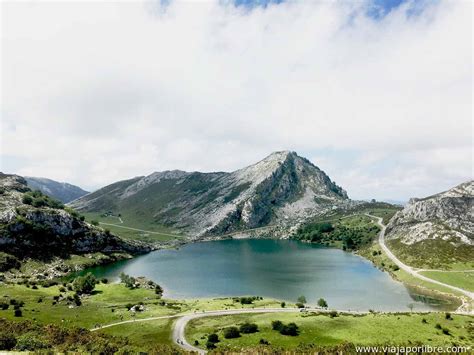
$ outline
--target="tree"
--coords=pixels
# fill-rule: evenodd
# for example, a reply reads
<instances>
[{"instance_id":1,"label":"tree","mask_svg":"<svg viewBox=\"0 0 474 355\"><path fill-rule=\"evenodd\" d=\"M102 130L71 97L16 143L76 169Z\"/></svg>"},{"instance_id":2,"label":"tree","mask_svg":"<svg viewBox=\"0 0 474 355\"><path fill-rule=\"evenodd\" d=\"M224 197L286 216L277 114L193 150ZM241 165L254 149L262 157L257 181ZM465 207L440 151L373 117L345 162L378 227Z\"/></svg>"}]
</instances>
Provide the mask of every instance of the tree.
<instances>
[{"instance_id":1,"label":"tree","mask_svg":"<svg viewBox=\"0 0 474 355\"><path fill-rule=\"evenodd\" d=\"M285 308L286 307L286 303L285 302L281 302L281 308Z\"/></svg>"},{"instance_id":2,"label":"tree","mask_svg":"<svg viewBox=\"0 0 474 355\"><path fill-rule=\"evenodd\" d=\"M18 308L19 309L15 309L14 312L14 316L17 317L22 317L22 310Z\"/></svg>"},{"instance_id":3,"label":"tree","mask_svg":"<svg viewBox=\"0 0 474 355\"><path fill-rule=\"evenodd\" d=\"M136 282L135 278L132 277L122 272L120 275L121 282L125 284L126 287L131 288L129 289L135 288L135 282Z\"/></svg>"},{"instance_id":4,"label":"tree","mask_svg":"<svg viewBox=\"0 0 474 355\"><path fill-rule=\"evenodd\" d=\"M248 334L258 332L258 325L254 323L252 323L246 322L240 326L240 332L246 334Z\"/></svg>"},{"instance_id":5,"label":"tree","mask_svg":"<svg viewBox=\"0 0 474 355\"><path fill-rule=\"evenodd\" d=\"M297 302L300 303L304 304L308 302L307 301L305 297L305 296L302 295L298 297Z\"/></svg>"},{"instance_id":6,"label":"tree","mask_svg":"<svg viewBox=\"0 0 474 355\"><path fill-rule=\"evenodd\" d=\"M97 282L96 278L90 272L85 275L86 276L81 276L76 278L73 283L73 287L76 292L80 294L91 294L94 289Z\"/></svg>"},{"instance_id":7,"label":"tree","mask_svg":"<svg viewBox=\"0 0 474 355\"><path fill-rule=\"evenodd\" d=\"M224 331L224 337L227 339L236 338L240 337L240 332L238 328L234 326L230 326L232 327L225 328Z\"/></svg>"},{"instance_id":8,"label":"tree","mask_svg":"<svg viewBox=\"0 0 474 355\"><path fill-rule=\"evenodd\" d=\"M213 333L208 335L208 342L215 343L219 342L219 339L217 334L215 333Z\"/></svg>"},{"instance_id":9,"label":"tree","mask_svg":"<svg viewBox=\"0 0 474 355\"><path fill-rule=\"evenodd\" d=\"M12 350L15 346L17 342L17 341L14 335L4 333L0 333L0 349L5 350Z\"/></svg>"},{"instance_id":10,"label":"tree","mask_svg":"<svg viewBox=\"0 0 474 355\"><path fill-rule=\"evenodd\" d=\"M321 298L320 298L317 303L319 307L326 308L328 307L328 305L325 299Z\"/></svg>"}]
</instances>

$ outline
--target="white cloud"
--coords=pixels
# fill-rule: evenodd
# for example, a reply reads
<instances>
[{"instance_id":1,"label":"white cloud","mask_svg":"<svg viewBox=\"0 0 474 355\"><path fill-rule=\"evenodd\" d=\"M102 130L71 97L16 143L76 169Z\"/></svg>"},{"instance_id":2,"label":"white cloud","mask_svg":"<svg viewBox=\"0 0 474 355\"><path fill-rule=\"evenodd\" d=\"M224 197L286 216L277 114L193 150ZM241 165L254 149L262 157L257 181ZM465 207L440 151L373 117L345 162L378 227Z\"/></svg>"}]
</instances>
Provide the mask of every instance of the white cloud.
<instances>
[{"instance_id":1,"label":"white cloud","mask_svg":"<svg viewBox=\"0 0 474 355\"><path fill-rule=\"evenodd\" d=\"M364 3L332 2L291 2L251 10L215 2L173 2L165 10L152 3L74 2L2 3L2 170L69 181L87 187L96 187L121 179L167 169L203 170L232 170L254 162L274 150L288 149L305 152L308 157L321 157L319 165L356 198L370 197L402 199L414 195L420 196L447 188L472 176L472 64L471 4L467 2L440 2L429 6L418 16L406 16L407 4L376 21L365 14ZM328 150L333 152L330 158L322 156Z\"/></svg>"}]
</instances>

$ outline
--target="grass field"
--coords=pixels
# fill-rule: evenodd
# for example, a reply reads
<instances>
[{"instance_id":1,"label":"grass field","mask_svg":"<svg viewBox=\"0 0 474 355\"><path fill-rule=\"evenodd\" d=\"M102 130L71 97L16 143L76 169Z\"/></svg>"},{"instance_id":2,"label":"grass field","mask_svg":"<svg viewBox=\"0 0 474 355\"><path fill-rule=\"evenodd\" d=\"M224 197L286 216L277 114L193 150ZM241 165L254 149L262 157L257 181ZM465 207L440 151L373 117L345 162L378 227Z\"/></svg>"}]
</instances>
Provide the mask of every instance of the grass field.
<instances>
[{"instance_id":1,"label":"grass field","mask_svg":"<svg viewBox=\"0 0 474 355\"><path fill-rule=\"evenodd\" d=\"M444 314L402 314L398 315L380 314L373 314L361 316L342 315L332 318L327 315L281 313L283 314L259 314L226 316L196 319L189 323L187 330L187 340L192 344L196 339L202 348L206 343L207 335L216 332L221 340L217 345L221 349L239 350L243 348L257 346L261 338L267 340L271 346L288 350L294 349L303 344L312 344L326 346L338 345L349 342L358 345L370 345L383 344L392 345L417 343L444 346L455 344L462 345L472 345L474 341L474 325L472 317L454 315L452 320L446 319ZM257 323L259 330L256 334L243 334L238 338L225 340L222 329L231 326L238 326L245 322ZM298 325L300 332L298 336L285 336L272 329L271 324L275 319L287 323L293 322ZM448 334L444 334L442 328L447 330ZM441 329L436 329L436 324L440 325Z\"/></svg>"},{"instance_id":2,"label":"grass field","mask_svg":"<svg viewBox=\"0 0 474 355\"><path fill-rule=\"evenodd\" d=\"M11 299L25 302L23 309L23 316L19 318L14 316L12 305L6 310L0 310L0 317L13 320L24 319L33 319L45 323L62 323L66 325L77 326L87 328L92 328L97 324L103 325L124 320L136 319L190 312L206 310L264 307L279 307L281 302L270 299L256 300L252 305L243 305L228 298L175 300L167 299L161 299L151 290L141 288L130 290L122 284L98 284L93 294L82 299L82 306L70 308L65 299L53 305L54 297L61 294L65 296L72 295L73 291L60 292L60 286L53 286L46 288L39 286L37 290L21 285L6 285L0 286L1 302L7 302ZM135 316L126 307L127 303L134 305L141 302L145 305L145 311L137 312ZM42 302L37 301L41 298Z\"/></svg>"},{"instance_id":3,"label":"grass field","mask_svg":"<svg viewBox=\"0 0 474 355\"><path fill-rule=\"evenodd\" d=\"M166 242L176 239L182 238L183 236L180 232L146 220L142 220L125 216L120 217L124 223L120 223L119 217L111 216L104 216L98 213L83 213L87 221L90 222L94 220L99 222L103 228L110 230L113 233L125 239L142 241L147 243ZM142 230L144 231L139 231L126 228L133 228Z\"/></svg>"},{"instance_id":4,"label":"grass field","mask_svg":"<svg viewBox=\"0 0 474 355\"><path fill-rule=\"evenodd\" d=\"M447 284L462 288L466 290L473 291L474 293L474 272L454 272L432 271L424 271L419 273L423 275Z\"/></svg>"}]
</instances>

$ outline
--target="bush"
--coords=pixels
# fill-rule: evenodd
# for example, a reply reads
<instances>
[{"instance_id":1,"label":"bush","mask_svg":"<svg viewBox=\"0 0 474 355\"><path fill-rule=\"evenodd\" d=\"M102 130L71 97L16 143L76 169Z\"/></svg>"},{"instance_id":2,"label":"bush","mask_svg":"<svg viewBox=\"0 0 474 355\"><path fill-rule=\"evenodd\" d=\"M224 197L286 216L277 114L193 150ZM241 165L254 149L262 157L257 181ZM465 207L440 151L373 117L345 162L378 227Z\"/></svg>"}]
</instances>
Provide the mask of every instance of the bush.
<instances>
[{"instance_id":1,"label":"bush","mask_svg":"<svg viewBox=\"0 0 474 355\"><path fill-rule=\"evenodd\" d=\"M26 194L23 196L22 203L25 204L31 205L33 201L33 198L29 195Z\"/></svg>"},{"instance_id":2,"label":"bush","mask_svg":"<svg viewBox=\"0 0 474 355\"><path fill-rule=\"evenodd\" d=\"M447 312L446 314L445 312L445 319L449 320L453 320L452 315L451 317L451 313Z\"/></svg>"},{"instance_id":3,"label":"bush","mask_svg":"<svg viewBox=\"0 0 474 355\"><path fill-rule=\"evenodd\" d=\"M219 342L219 339L217 334L215 333L213 333L208 335L208 342L216 343Z\"/></svg>"},{"instance_id":4,"label":"bush","mask_svg":"<svg viewBox=\"0 0 474 355\"><path fill-rule=\"evenodd\" d=\"M0 309L3 310L7 310L9 308L9 304L4 302L1 302L0 305Z\"/></svg>"},{"instance_id":5,"label":"bush","mask_svg":"<svg viewBox=\"0 0 474 355\"><path fill-rule=\"evenodd\" d=\"M330 318L334 318L338 316L338 315L337 311L333 311L329 312L329 314Z\"/></svg>"},{"instance_id":6,"label":"bush","mask_svg":"<svg viewBox=\"0 0 474 355\"><path fill-rule=\"evenodd\" d=\"M269 345L269 341L263 338L262 337L259 341L259 344L265 345Z\"/></svg>"},{"instance_id":7,"label":"bush","mask_svg":"<svg viewBox=\"0 0 474 355\"><path fill-rule=\"evenodd\" d=\"M283 326L280 332L283 335L296 336L299 334L299 330L298 326L294 323L290 323L288 324Z\"/></svg>"},{"instance_id":8,"label":"bush","mask_svg":"<svg viewBox=\"0 0 474 355\"><path fill-rule=\"evenodd\" d=\"M224 331L224 337L227 339L236 338L240 337L240 332L238 328L234 326L223 329L225 330Z\"/></svg>"},{"instance_id":9,"label":"bush","mask_svg":"<svg viewBox=\"0 0 474 355\"><path fill-rule=\"evenodd\" d=\"M73 287L76 292L80 294L91 294L94 289L97 282L96 278L90 273L89 273L84 276L77 277L74 281L73 283Z\"/></svg>"},{"instance_id":10,"label":"bush","mask_svg":"<svg viewBox=\"0 0 474 355\"><path fill-rule=\"evenodd\" d=\"M272 329L274 330L278 330L279 332L282 328L284 324L282 324L284 323L278 320L274 320L276 321L272 321Z\"/></svg>"},{"instance_id":11,"label":"bush","mask_svg":"<svg viewBox=\"0 0 474 355\"><path fill-rule=\"evenodd\" d=\"M61 286L59 289L59 292L63 293L66 292L66 288Z\"/></svg>"},{"instance_id":12,"label":"bush","mask_svg":"<svg viewBox=\"0 0 474 355\"><path fill-rule=\"evenodd\" d=\"M199 341L197 340L195 340L194 343L195 346L199 345Z\"/></svg>"},{"instance_id":13,"label":"bush","mask_svg":"<svg viewBox=\"0 0 474 355\"><path fill-rule=\"evenodd\" d=\"M22 310L20 309L15 309L14 312L14 316L17 317L22 317Z\"/></svg>"},{"instance_id":14,"label":"bush","mask_svg":"<svg viewBox=\"0 0 474 355\"><path fill-rule=\"evenodd\" d=\"M438 322L435 326L436 329L440 329L441 331L442 327Z\"/></svg>"},{"instance_id":15,"label":"bush","mask_svg":"<svg viewBox=\"0 0 474 355\"><path fill-rule=\"evenodd\" d=\"M97 226L99 225L99 222L96 220L92 220L91 223L92 225Z\"/></svg>"},{"instance_id":16,"label":"bush","mask_svg":"<svg viewBox=\"0 0 474 355\"><path fill-rule=\"evenodd\" d=\"M76 306L80 306L82 303L80 299L80 297L76 292L73 296L74 301L76 305Z\"/></svg>"},{"instance_id":17,"label":"bush","mask_svg":"<svg viewBox=\"0 0 474 355\"><path fill-rule=\"evenodd\" d=\"M285 308L286 307L286 303L285 302L281 302L281 308Z\"/></svg>"},{"instance_id":18,"label":"bush","mask_svg":"<svg viewBox=\"0 0 474 355\"><path fill-rule=\"evenodd\" d=\"M25 351L37 351L40 349L47 348L48 346L47 344L35 337L28 334L26 334L21 336L17 339L16 350Z\"/></svg>"},{"instance_id":19,"label":"bush","mask_svg":"<svg viewBox=\"0 0 474 355\"><path fill-rule=\"evenodd\" d=\"M305 308L305 305L302 303L297 302L296 304L295 304L297 308Z\"/></svg>"},{"instance_id":20,"label":"bush","mask_svg":"<svg viewBox=\"0 0 474 355\"><path fill-rule=\"evenodd\" d=\"M239 329L241 333L248 334L258 332L258 328L257 324L253 323L245 322L247 323L242 324Z\"/></svg>"},{"instance_id":21,"label":"bush","mask_svg":"<svg viewBox=\"0 0 474 355\"><path fill-rule=\"evenodd\" d=\"M206 348L210 350L215 349L216 347L215 343L211 342L208 341L206 344Z\"/></svg>"},{"instance_id":22,"label":"bush","mask_svg":"<svg viewBox=\"0 0 474 355\"><path fill-rule=\"evenodd\" d=\"M446 335L450 335L450 332L448 328L443 328L442 331L442 333Z\"/></svg>"},{"instance_id":23,"label":"bush","mask_svg":"<svg viewBox=\"0 0 474 355\"><path fill-rule=\"evenodd\" d=\"M13 335L9 334L0 333L0 349L2 350L6 350L8 351L13 349L16 345L17 341L15 337Z\"/></svg>"},{"instance_id":24,"label":"bush","mask_svg":"<svg viewBox=\"0 0 474 355\"><path fill-rule=\"evenodd\" d=\"M422 322L423 324L427 324L427 320L424 318L423 317Z\"/></svg>"}]
</instances>

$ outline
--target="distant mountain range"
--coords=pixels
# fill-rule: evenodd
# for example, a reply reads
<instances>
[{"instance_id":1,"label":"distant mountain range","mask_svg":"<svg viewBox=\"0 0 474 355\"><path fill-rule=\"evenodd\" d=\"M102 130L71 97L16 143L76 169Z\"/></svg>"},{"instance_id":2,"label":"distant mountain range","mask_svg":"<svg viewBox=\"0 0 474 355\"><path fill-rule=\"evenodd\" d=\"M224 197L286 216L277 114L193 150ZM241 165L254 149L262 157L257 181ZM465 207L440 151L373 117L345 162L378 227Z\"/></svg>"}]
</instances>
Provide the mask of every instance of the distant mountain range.
<instances>
[{"instance_id":1,"label":"distant mountain range","mask_svg":"<svg viewBox=\"0 0 474 355\"><path fill-rule=\"evenodd\" d=\"M33 190L39 190L45 194L49 196L57 199L64 203L67 203L85 195L89 193L89 192L82 189L80 187L63 182L58 182L50 179L39 177L24 177L29 187Z\"/></svg>"},{"instance_id":2,"label":"distant mountain range","mask_svg":"<svg viewBox=\"0 0 474 355\"><path fill-rule=\"evenodd\" d=\"M346 191L333 182L324 172L309 161L293 152L282 151L273 153L258 163L230 173L224 172L206 173L175 170L154 173L150 175L117 182L73 201L70 206L80 211L121 214L125 220L145 218L156 223L181 230L194 237L209 235L217 235L279 223L302 221L308 217L324 213L331 209L349 202Z\"/></svg>"}]
</instances>

